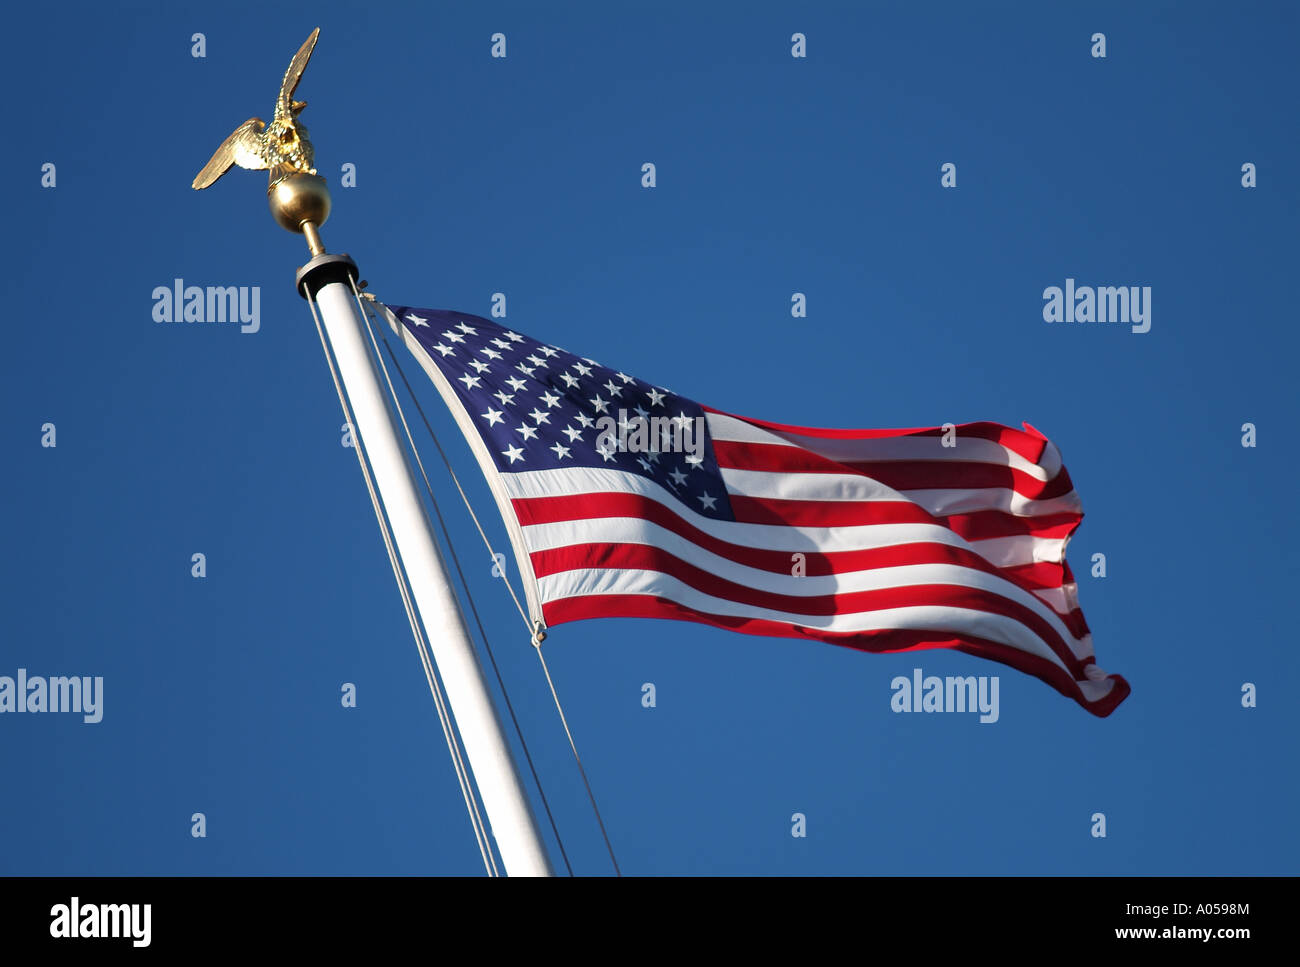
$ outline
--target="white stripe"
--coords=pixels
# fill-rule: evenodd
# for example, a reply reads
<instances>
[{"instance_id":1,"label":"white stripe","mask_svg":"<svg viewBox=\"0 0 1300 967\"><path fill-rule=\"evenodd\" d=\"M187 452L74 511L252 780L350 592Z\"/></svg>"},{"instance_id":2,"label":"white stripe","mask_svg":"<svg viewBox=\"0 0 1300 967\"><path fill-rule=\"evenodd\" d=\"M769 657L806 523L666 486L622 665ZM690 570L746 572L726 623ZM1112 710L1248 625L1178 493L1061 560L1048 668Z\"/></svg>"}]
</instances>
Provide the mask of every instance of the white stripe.
<instances>
[{"instance_id":1,"label":"white stripe","mask_svg":"<svg viewBox=\"0 0 1300 967\"><path fill-rule=\"evenodd\" d=\"M1051 499L1029 499L1008 488L908 490L901 493L906 497L936 516L943 516L988 510L999 511L1022 517L1036 517L1060 513L1082 513L1081 502L1074 491Z\"/></svg>"},{"instance_id":2,"label":"white stripe","mask_svg":"<svg viewBox=\"0 0 1300 967\"><path fill-rule=\"evenodd\" d=\"M857 632L879 630L929 630L976 635L1046 659L1064 670L1064 664L1051 648L1026 626L1011 618L977 610L948 606L917 606L829 616L805 616L736 603L700 592L661 572L629 569L584 569L567 571L541 578L538 583L543 602L551 602L574 596L624 594L655 595L708 614L763 619L831 632Z\"/></svg>"},{"instance_id":3,"label":"white stripe","mask_svg":"<svg viewBox=\"0 0 1300 967\"><path fill-rule=\"evenodd\" d=\"M721 467L720 472L729 492L742 496L787 500L889 502L902 502L908 500L900 492L873 478L852 474L781 472L736 469Z\"/></svg>"},{"instance_id":4,"label":"white stripe","mask_svg":"<svg viewBox=\"0 0 1300 967\"><path fill-rule=\"evenodd\" d=\"M1072 610L1063 590L1059 588L1049 588L1047 589L1034 589L1032 593L1045 602L1059 614L1067 614Z\"/></svg>"},{"instance_id":5,"label":"white stripe","mask_svg":"<svg viewBox=\"0 0 1300 967\"><path fill-rule=\"evenodd\" d=\"M990 538L969 542L972 547L987 560L999 567L1013 567L1036 563L1061 563L1064 557L1067 539L1035 537L1024 535Z\"/></svg>"},{"instance_id":6,"label":"white stripe","mask_svg":"<svg viewBox=\"0 0 1300 967\"><path fill-rule=\"evenodd\" d=\"M1087 702L1094 703L1100 700L1110 693L1116 684L1113 680L1107 679L1098 681L1080 681L1076 683Z\"/></svg>"},{"instance_id":7,"label":"white stripe","mask_svg":"<svg viewBox=\"0 0 1300 967\"><path fill-rule=\"evenodd\" d=\"M915 543L932 543L970 550L974 545L945 527L927 524L864 525L852 527L818 528L740 523L710 520L707 526L695 526L711 537L743 548L782 553L829 553L876 549ZM640 542L638 535L652 532L683 538L642 517L596 517L529 525L522 528L530 543L530 550L561 546L580 542L623 541Z\"/></svg>"},{"instance_id":8,"label":"white stripe","mask_svg":"<svg viewBox=\"0 0 1300 967\"><path fill-rule=\"evenodd\" d=\"M769 430L726 415L706 412L707 427L713 440L779 445L803 449L834 461L938 461L982 463L1016 469L1044 482L1053 479L1060 470L1059 450L1049 444L1045 447L1041 464L1035 464L1014 451L994 441L976 437L964 438L957 434L955 447L942 447L940 437L928 436L871 437L865 438L816 437Z\"/></svg>"},{"instance_id":9,"label":"white stripe","mask_svg":"<svg viewBox=\"0 0 1300 967\"><path fill-rule=\"evenodd\" d=\"M678 514L697 527L715 521L696 512L661 484L646 477L623 470L575 466L529 471L505 472L500 474L506 492L513 498L532 498L605 493L628 493L644 495L675 510Z\"/></svg>"},{"instance_id":10,"label":"white stripe","mask_svg":"<svg viewBox=\"0 0 1300 967\"><path fill-rule=\"evenodd\" d=\"M1022 517L1031 517L1059 513L1081 513L1081 505L1075 492L1045 500L1028 499L1008 488L895 490L868 476L849 474L782 472L720 468L722 477L730 492L738 495L768 499L825 501L909 501L936 516L994 510Z\"/></svg>"}]
</instances>

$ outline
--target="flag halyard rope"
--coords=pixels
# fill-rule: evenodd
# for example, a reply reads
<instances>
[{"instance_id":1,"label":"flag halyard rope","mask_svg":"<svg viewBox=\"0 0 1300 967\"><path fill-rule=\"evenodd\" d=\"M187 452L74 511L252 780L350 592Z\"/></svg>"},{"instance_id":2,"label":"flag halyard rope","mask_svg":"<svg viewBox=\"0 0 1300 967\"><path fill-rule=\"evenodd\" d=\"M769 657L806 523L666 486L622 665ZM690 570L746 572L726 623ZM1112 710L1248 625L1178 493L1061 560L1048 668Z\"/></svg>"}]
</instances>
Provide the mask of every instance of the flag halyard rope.
<instances>
[{"instance_id":1,"label":"flag halyard rope","mask_svg":"<svg viewBox=\"0 0 1300 967\"><path fill-rule=\"evenodd\" d=\"M597 803L570 729L563 709L542 651L542 634L539 628L533 633L532 641L567 737L594 812L616 875L621 877L621 872Z\"/></svg>"},{"instance_id":2,"label":"flag halyard rope","mask_svg":"<svg viewBox=\"0 0 1300 967\"><path fill-rule=\"evenodd\" d=\"M446 523L428 477L399 400L376 341L370 315L360 298L360 292L352 280L354 298L365 322L370 341L383 373L388 391L415 459L451 558L486 650L511 720L569 876L573 876L573 870L522 730L511 701L487 634ZM418 403L381 326L379 330L386 349L423 419L424 415ZM496 556L488 539L476 517L474 521L494 561ZM448 467L468 508L468 499L448 463ZM512 589L510 594L527 624L527 619ZM509 589L508 579L503 570L502 577ZM442 454L440 445L434 436L435 443Z\"/></svg>"},{"instance_id":3,"label":"flag halyard rope","mask_svg":"<svg viewBox=\"0 0 1300 967\"><path fill-rule=\"evenodd\" d=\"M596 799L587 775L548 667L542 652L541 644L546 636L539 621L530 622L516 595L507 576L503 571L502 578L516 607L529 629L529 635L545 677L594 813L604 842L616 875L621 877L621 872ZM386 349L421 419L461 497L464 504L493 560L497 560L495 552L477 516L461 483L408 380L398 358L393 351L382 326L376 321ZM415 445L390 380L388 380L389 390L396 405L412 449L415 453L422 475L424 471ZM353 294L367 321L367 328L371 329L370 323L371 315L361 303L361 294L353 281ZM426 474L424 482L436 509L437 504ZM440 512L437 513L450 549L451 542ZM461 580L469 597L468 586L461 572ZM488 639L479 622L480 631L486 644ZM376 301L374 296L367 292L366 299L370 301ZM539 792L541 786L534 769L534 779L538 782ZM457 560L454 549L452 549L453 560ZM385 378L388 379L387 368L384 367ZM494 656L491 663L497 668ZM476 621L478 618L477 609L474 610ZM458 560L456 564L459 573L460 569ZM521 744L523 741L522 732L520 732ZM550 818L550 810L548 805L547 813ZM371 331L372 343L375 337ZM500 674L498 669L497 674L500 683ZM489 657L492 654L489 645ZM516 720L516 729L520 728ZM514 714L511 708L512 720ZM530 769L532 763L529 757ZM504 683L502 689L504 695Z\"/></svg>"}]
</instances>

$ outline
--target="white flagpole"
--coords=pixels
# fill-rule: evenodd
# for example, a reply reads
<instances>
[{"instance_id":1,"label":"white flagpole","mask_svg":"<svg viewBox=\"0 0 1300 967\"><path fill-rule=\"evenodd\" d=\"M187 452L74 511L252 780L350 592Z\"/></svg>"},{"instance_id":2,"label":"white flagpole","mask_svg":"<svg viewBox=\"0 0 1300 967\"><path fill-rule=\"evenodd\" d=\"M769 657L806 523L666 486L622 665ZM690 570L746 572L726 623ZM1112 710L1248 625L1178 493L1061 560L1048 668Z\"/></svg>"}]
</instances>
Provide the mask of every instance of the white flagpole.
<instances>
[{"instance_id":1,"label":"white flagpole","mask_svg":"<svg viewBox=\"0 0 1300 967\"><path fill-rule=\"evenodd\" d=\"M304 234L314 257L297 272L299 293L316 301L355 421L354 429L370 463L386 515L441 677L491 828L508 875L547 876L553 873L514 760L417 486L415 473L384 390L352 288L358 271L349 256L326 254L316 227L329 215L328 189L318 175L294 174L279 182L270 193L271 209L282 226Z\"/></svg>"}]
</instances>

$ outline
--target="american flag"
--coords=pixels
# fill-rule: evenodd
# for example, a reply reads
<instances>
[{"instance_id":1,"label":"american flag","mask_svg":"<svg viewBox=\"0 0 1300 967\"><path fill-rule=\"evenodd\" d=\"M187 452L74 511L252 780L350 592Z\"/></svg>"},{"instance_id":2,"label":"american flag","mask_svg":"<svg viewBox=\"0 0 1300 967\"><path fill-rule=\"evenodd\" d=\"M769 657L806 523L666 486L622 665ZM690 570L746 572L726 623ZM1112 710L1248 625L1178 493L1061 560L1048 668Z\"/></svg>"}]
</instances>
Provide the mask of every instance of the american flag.
<instances>
[{"instance_id":1,"label":"american flag","mask_svg":"<svg viewBox=\"0 0 1300 967\"><path fill-rule=\"evenodd\" d=\"M1098 716L1106 716L1129 694L1128 682L1097 667L1064 548L1082 518L1081 505L1055 446L1037 431L984 422L920 429L844 430L788 426L728 414L474 315L404 306L381 307L440 392L479 461L511 537L532 615L543 627L596 617L651 617L694 621L750 634L814 639L874 653L948 647L1003 663L1042 679Z\"/></svg>"}]
</instances>

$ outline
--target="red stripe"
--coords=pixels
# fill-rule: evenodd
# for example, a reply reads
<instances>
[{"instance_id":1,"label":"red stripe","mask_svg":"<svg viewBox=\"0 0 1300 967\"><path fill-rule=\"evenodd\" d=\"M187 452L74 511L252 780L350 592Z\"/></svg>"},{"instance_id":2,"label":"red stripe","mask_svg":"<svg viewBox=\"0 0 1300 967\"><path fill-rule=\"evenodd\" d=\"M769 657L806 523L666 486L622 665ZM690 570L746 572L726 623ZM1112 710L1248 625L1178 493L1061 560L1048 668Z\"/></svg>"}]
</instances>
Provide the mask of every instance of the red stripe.
<instances>
[{"instance_id":1,"label":"red stripe","mask_svg":"<svg viewBox=\"0 0 1300 967\"><path fill-rule=\"evenodd\" d=\"M1094 703L1088 703L1074 680L1060 668L1047 660L980 637L939 631L887 630L848 633L820 631L768 620L706 614L665 599L647 595L590 595L563 599L543 605L543 615L548 626L599 617L629 617L686 620L747 634L775 637L811 639L869 652L881 653L940 648L950 648L1004 664L1041 679L1098 717L1108 716L1131 692L1128 683L1119 675L1106 676L1116 684L1107 696Z\"/></svg>"},{"instance_id":2,"label":"red stripe","mask_svg":"<svg viewBox=\"0 0 1300 967\"><path fill-rule=\"evenodd\" d=\"M851 501L816 501L753 497L732 494L728 497L737 522L771 525L826 527L843 526L901 524L930 524L942 526L942 519L930 514L918 505L907 500Z\"/></svg>"},{"instance_id":3,"label":"red stripe","mask_svg":"<svg viewBox=\"0 0 1300 967\"><path fill-rule=\"evenodd\" d=\"M1068 494L1074 489L1069 476L1063 469L1050 481L1042 481L1023 471L1003 465L953 459L880 461L836 461L802 448L772 444L714 440L713 447L720 467L742 470L775 473L834 474L857 474L880 482L893 489L903 491L937 489L967 490L993 488L1009 489L1026 498L1044 500Z\"/></svg>"},{"instance_id":4,"label":"red stripe","mask_svg":"<svg viewBox=\"0 0 1300 967\"><path fill-rule=\"evenodd\" d=\"M944 606L967 609L1007 617L1025 626L1045 643L1075 675L1082 675L1082 666L1066 642L1048 622L1030 608L994 592L952 584L929 584L808 596L791 595L765 591L719 577L658 547L638 544L592 543L532 552L530 558L537 578L580 568L621 570L628 569L654 571L669 575L697 591L739 604L811 617L852 614L906 607Z\"/></svg>"},{"instance_id":5,"label":"red stripe","mask_svg":"<svg viewBox=\"0 0 1300 967\"><path fill-rule=\"evenodd\" d=\"M917 505L907 501L812 501L730 495L729 500L737 522L758 524L815 527L834 527L898 523L931 523L946 527L970 541L1013 536L1030 536L1044 538L1064 538L1070 535L1082 519L1082 513L1070 512L1023 517L992 510L945 516L931 515Z\"/></svg>"},{"instance_id":6,"label":"red stripe","mask_svg":"<svg viewBox=\"0 0 1300 967\"><path fill-rule=\"evenodd\" d=\"M1045 515L1029 518L1012 516L998 511L983 511L966 514L952 515L938 519L944 524L970 541L1019 536L1030 536L1046 539L1064 539L1071 536L1082 520L1082 513L1069 512Z\"/></svg>"},{"instance_id":7,"label":"red stripe","mask_svg":"<svg viewBox=\"0 0 1300 967\"><path fill-rule=\"evenodd\" d=\"M1053 562L1035 562L1030 564L1016 565L1009 565L998 569L998 573L1013 580L1021 586L1031 589L1053 589L1061 587L1063 572L1061 564Z\"/></svg>"}]
</instances>

